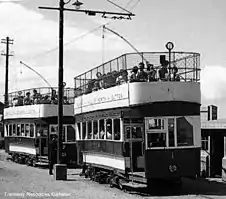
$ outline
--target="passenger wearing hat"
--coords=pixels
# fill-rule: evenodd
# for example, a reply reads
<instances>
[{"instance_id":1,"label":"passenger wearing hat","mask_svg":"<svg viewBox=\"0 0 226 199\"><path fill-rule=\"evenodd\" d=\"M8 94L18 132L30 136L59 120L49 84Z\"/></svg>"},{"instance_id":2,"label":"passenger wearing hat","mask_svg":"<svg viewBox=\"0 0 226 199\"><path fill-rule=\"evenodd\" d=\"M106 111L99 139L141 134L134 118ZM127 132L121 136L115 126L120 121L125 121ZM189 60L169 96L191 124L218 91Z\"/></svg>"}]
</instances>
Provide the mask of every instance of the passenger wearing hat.
<instances>
[{"instance_id":1,"label":"passenger wearing hat","mask_svg":"<svg viewBox=\"0 0 226 199\"><path fill-rule=\"evenodd\" d=\"M49 146L49 175L53 175L52 169L53 171L53 165L57 163L57 135L55 134L51 134L53 135L49 135L51 136L51 140Z\"/></svg>"},{"instance_id":2,"label":"passenger wearing hat","mask_svg":"<svg viewBox=\"0 0 226 199\"><path fill-rule=\"evenodd\" d=\"M24 105L31 105L32 103L31 97L30 96L30 92L28 92L27 91L26 96L24 99Z\"/></svg>"},{"instance_id":3,"label":"passenger wearing hat","mask_svg":"<svg viewBox=\"0 0 226 199\"><path fill-rule=\"evenodd\" d=\"M130 82L135 82L139 79L137 78L138 72L138 67L136 66L134 66L132 70L132 75L130 77Z\"/></svg>"},{"instance_id":4,"label":"passenger wearing hat","mask_svg":"<svg viewBox=\"0 0 226 199\"><path fill-rule=\"evenodd\" d=\"M147 74L144 70L144 63L142 62L140 62L139 65L140 72L139 70L137 77L140 82L146 82L147 80Z\"/></svg>"}]
</instances>

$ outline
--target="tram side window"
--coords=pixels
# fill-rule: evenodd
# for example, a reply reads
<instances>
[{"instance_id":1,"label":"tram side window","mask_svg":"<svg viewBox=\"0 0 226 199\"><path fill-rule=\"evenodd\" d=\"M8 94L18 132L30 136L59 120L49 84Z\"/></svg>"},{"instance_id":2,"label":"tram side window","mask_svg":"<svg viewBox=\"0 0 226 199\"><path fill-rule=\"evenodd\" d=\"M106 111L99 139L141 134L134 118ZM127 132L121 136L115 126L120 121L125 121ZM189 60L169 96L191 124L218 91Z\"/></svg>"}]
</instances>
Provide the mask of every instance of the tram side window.
<instances>
[{"instance_id":1,"label":"tram side window","mask_svg":"<svg viewBox=\"0 0 226 199\"><path fill-rule=\"evenodd\" d=\"M208 142L208 136L202 136L202 138L201 142L202 146L201 145L202 150L208 150L208 144L209 140Z\"/></svg>"},{"instance_id":2,"label":"tram side window","mask_svg":"<svg viewBox=\"0 0 226 199\"><path fill-rule=\"evenodd\" d=\"M104 139L105 135L105 123L104 119L100 119L102 120L99 120L99 129L100 133L99 131L100 139Z\"/></svg>"},{"instance_id":3,"label":"tram side window","mask_svg":"<svg viewBox=\"0 0 226 199\"><path fill-rule=\"evenodd\" d=\"M193 126L187 121L185 117L180 117L178 118L177 119L177 145L180 146L192 146L193 144Z\"/></svg>"},{"instance_id":4,"label":"tram side window","mask_svg":"<svg viewBox=\"0 0 226 199\"><path fill-rule=\"evenodd\" d=\"M86 122L83 122L82 125L82 139L85 139L86 135Z\"/></svg>"},{"instance_id":5,"label":"tram side window","mask_svg":"<svg viewBox=\"0 0 226 199\"><path fill-rule=\"evenodd\" d=\"M17 130L16 128L17 132L17 136L21 136L21 125L19 124L17 124Z\"/></svg>"},{"instance_id":6,"label":"tram side window","mask_svg":"<svg viewBox=\"0 0 226 199\"><path fill-rule=\"evenodd\" d=\"M34 137L34 124L30 124L30 137Z\"/></svg>"},{"instance_id":7,"label":"tram side window","mask_svg":"<svg viewBox=\"0 0 226 199\"><path fill-rule=\"evenodd\" d=\"M115 119L113 120L114 124L114 140L120 140L120 119Z\"/></svg>"},{"instance_id":8,"label":"tram side window","mask_svg":"<svg viewBox=\"0 0 226 199\"><path fill-rule=\"evenodd\" d=\"M68 125L67 128L67 142L75 142L75 130L73 126L72 125Z\"/></svg>"},{"instance_id":9,"label":"tram side window","mask_svg":"<svg viewBox=\"0 0 226 199\"><path fill-rule=\"evenodd\" d=\"M175 128L174 123L175 119L174 121L174 118L169 118L168 121L168 135L169 143L169 147L174 147L175 145L174 129Z\"/></svg>"},{"instance_id":10,"label":"tram side window","mask_svg":"<svg viewBox=\"0 0 226 199\"><path fill-rule=\"evenodd\" d=\"M78 140L79 139L81 139L81 134L82 134L81 130L81 126L80 122L75 124L77 125L76 131L78 131L77 136L79 136Z\"/></svg>"},{"instance_id":11,"label":"tram side window","mask_svg":"<svg viewBox=\"0 0 226 199\"><path fill-rule=\"evenodd\" d=\"M131 127L127 127L126 130L126 138L129 139L131 138L132 135L132 138L142 138L143 130L142 132L142 127L137 126L133 126ZM131 133L130 131L131 128Z\"/></svg>"},{"instance_id":12,"label":"tram side window","mask_svg":"<svg viewBox=\"0 0 226 199\"><path fill-rule=\"evenodd\" d=\"M41 124L42 134L41 136L46 137L48 137L48 125L44 124L42 126Z\"/></svg>"},{"instance_id":13,"label":"tram side window","mask_svg":"<svg viewBox=\"0 0 226 199\"><path fill-rule=\"evenodd\" d=\"M13 136L16 136L16 132L17 128L16 124L13 124L12 131Z\"/></svg>"},{"instance_id":14,"label":"tram side window","mask_svg":"<svg viewBox=\"0 0 226 199\"><path fill-rule=\"evenodd\" d=\"M57 134L58 129L57 131L57 125L52 125L50 129L50 133L53 134Z\"/></svg>"},{"instance_id":15,"label":"tram side window","mask_svg":"<svg viewBox=\"0 0 226 199\"><path fill-rule=\"evenodd\" d=\"M112 119L107 119L106 122L106 128L107 126L106 130L106 134L105 135L106 139L108 139L112 140Z\"/></svg>"},{"instance_id":16,"label":"tram side window","mask_svg":"<svg viewBox=\"0 0 226 199\"><path fill-rule=\"evenodd\" d=\"M160 129L164 129L164 120L162 119L149 119L148 122L148 130Z\"/></svg>"},{"instance_id":17,"label":"tram side window","mask_svg":"<svg viewBox=\"0 0 226 199\"><path fill-rule=\"evenodd\" d=\"M86 139L92 139L92 121L88 121L87 126L87 135Z\"/></svg>"},{"instance_id":18,"label":"tram side window","mask_svg":"<svg viewBox=\"0 0 226 199\"><path fill-rule=\"evenodd\" d=\"M66 135L65 137L66 130L66 126L63 126L62 138L62 142L66 142Z\"/></svg>"},{"instance_id":19,"label":"tram side window","mask_svg":"<svg viewBox=\"0 0 226 199\"><path fill-rule=\"evenodd\" d=\"M21 124L21 136L25 136L25 131L24 124Z\"/></svg>"},{"instance_id":20,"label":"tram side window","mask_svg":"<svg viewBox=\"0 0 226 199\"><path fill-rule=\"evenodd\" d=\"M12 129L12 125L10 124L11 125L7 125L9 126L8 129L8 136L12 136L12 132L13 134Z\"/></svg>"},{"instance_id":21,"label":"tram side window","mask_svg":"<svg viewBox=\"0 0 226 199\"><path fill-rule=\"evenodd\" d=\"M99 139L98 128L98 121L94 120L93 123L93 130L94 136L93 134L94 139Z\"/></svg>"},{"instance_id":22,"label":"tram side window","mask_svg":"<svg viewBox=\"0 0 226 199\"><path fill-rule=\"evenodd\" d=\"M29 124L25 124L25 136L28 137L30 136L30 125Z\"/></svg>"},{"instance_id":23,"label":"tram side window","mask_svg":"<svg viewBox=\"0 0 226 199\"><path fill-rule=\"evenodd\" d=\"M149 148L156 147L166 147L166 133L148 133L147 136L147 144Z\"/></svg>"}]
</instances>

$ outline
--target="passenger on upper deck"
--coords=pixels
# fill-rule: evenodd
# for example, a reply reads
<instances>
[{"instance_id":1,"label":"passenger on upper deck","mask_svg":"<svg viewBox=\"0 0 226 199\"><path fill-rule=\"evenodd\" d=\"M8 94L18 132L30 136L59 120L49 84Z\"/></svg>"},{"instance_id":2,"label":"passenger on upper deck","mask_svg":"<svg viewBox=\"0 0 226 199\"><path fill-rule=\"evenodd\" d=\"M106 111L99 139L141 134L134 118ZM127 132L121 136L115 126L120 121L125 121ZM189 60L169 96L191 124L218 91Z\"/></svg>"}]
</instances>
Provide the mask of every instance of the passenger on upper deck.
<instances>
[{"instance_id":1,"label":"passenger on upper deck","mask_svg":"<svg viewBox=\"0 0 226 199\"><path fill-rule=\"evenodd\" d=\"M147 80L147 74L144 70L144 64L145 63L141 62L139 64L140 71L138 73L137 77L138 81L142 82L146 82Z\"/></svg>"},{"instance_id":2,"label":"passenger on upper deck","mask_svg":"<svg viewBox=\"0 0 226 199\"><path fill-rule=\"evenodd\" d=\"M121 69L119 73L119 75L116 80L116 83L117 85L125 83L128 81L128 74L127 70Z\"/></svg>"},{"instance_id":3,"label":"passenger on upper deck","mask_svg":"<svg viewBox=\"0 0 226 199\"><path fill-rule=\"evenodd\" d=\"M94 91L98 91L96 90L100 89L101 85L101 80L102 74L99 72L98 71L96 75L97 79L94 83L94 86L92 90Z\"/></svg>"},{"instance_id":4,"label":"passenger on upper deck","mask_svg":"<svg viewBox=\"0 0 226 199\"><path fill-rule=\"evenodd\" d=\"M138 78L137 79L138 73L138 67L136 66L134 66L132 70L132 75L130 77L130 82L137 82Z\"/></svg>"},{"instance_id":5,"label":"passenger on upper deck","mask_svg":"<svg viewBox=\"0 0 226 199\"><path fill-rule=\"evenodd\" d=\"M58 102L58 97L56 93L56 90L53 89L52 91L51 102L53 104L57 104Z\"/></svg>"},{"instance_id":6,"label":"passenger on upper deck","mask_svg":"<svg viewBox=\"0 0 226 199\"><path fill-rule=\"evenodd\" d=\"M156 81L156 70L154 68L153 64L147 63L147 70L148 82Z\"/></svg>"},{"instance_id":7,"label":"passenger on upper deck","mask_svg":"<svg viewBox=\"0 0 226 199\"><path fill-rule=\"evenodd\" d=\"M178 67L177 69L176 65L174 65L173 70L173 80L176 81L180 81L180 77L178 73L177 75L178 71Z\"/></svg>"},{"instance_id":8,"label":"passenger on upper deck","mask_svg":"<svg viewBox=\"0 0 226 199\"><path fill-rule=\"evenodd\" d=\"M42 97L42 99L40 103L45 104L50 104L51 102L48 95L44 95L46 96Z\"/></svg>"},{"instance_id":9,"label":"passenger on upper deck","mask_svg":"<svg viewBox=\"0 0 226 199\"><path fill-rule=\"evenodd\" d=\"M24 99L24 105L31 105L32 103L31 97L30 96L30 92L28 92L27 91L26 96Z\"/></svg>"},{"instance_id":10,"label":"passenger on upper deck","mask_svg":"<svg viewBox=\"0 0 226 199\"><path fill-rule=\"evenodd\" d=\"M20 95L23 93L20 91L18 93L17 102L16 106L22 106L23 104L23 102L24 96Z\"/></svg>"},{"instance_id":11,"label":"passenger on upper deck","mask_svg":"<svg viewBox=\"0 0 226 199\"><path fill-rule=\"evenodd\" d=\"M159 76L160 80L165 81L167 80L167 75L168 73L167 66L169 63L166 59L165 61L161 63L161 68L159 70Z\"/></svg>"},{"instance_id":12,"label":"passenger on upper deck","mask_svg":"<svg viewBox=\"0 0 226 199\"><path fill-rule=\"evenodd\" d=\"M41 97L42 97L40 93L39 94L35 88L33 91L33 102L34 104L38 104L41 99Z\"/></svg>"}]
</instances>

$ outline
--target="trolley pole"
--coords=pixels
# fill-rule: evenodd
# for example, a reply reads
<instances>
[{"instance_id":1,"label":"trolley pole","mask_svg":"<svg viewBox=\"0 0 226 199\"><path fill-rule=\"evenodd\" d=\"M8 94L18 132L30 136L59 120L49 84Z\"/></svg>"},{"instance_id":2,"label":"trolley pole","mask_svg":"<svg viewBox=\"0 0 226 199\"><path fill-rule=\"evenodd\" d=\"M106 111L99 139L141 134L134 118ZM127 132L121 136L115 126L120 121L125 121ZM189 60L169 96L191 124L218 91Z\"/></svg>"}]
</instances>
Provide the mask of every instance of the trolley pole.
<instances>
[{"instance_id":1,"label":"trolley pole","mask_svg":"<svg viewBox=\"0 0 226 199\"><path fill-rule=\"evenodd\" d=\"M169 52L169 73L170 75L169 80L171 80L171 71L172 73L171 64L171 52L174 47L174 44L172 42L168 42L166 45L166 47Z\"/></svg>"},{"instance_id":2,"label":"trolley pole","mask_svg":"<svg viewBox=\"0 0 226 199\"><path fill-rule=\"evenodd\" d=\"M57 163L60 164L61 162L62 145L63 117L63 83L63 67L64 69L63 62L63 49L64 25L64 11L72 11L77 12L84 13L90 16L94 16L97 14L102 14L103 19L104 18L109 18L109 17L105 15L114 15L114 16L110 18L115 19L131 19L131 16L135 16L134 14L130 12L124 13L111 12L94 10L80 10L80 6L84 3L82 3L77 0L71 5L76 5L76 9L71 9L65 8L65 5L70 3L72 1L70 0L69 0L65 2L64 0L60 0L59 3L59 7L39 7L40 9L57 10L59 11L59 59L58 80L58 148Z\"/></svg>"}]
</instances>

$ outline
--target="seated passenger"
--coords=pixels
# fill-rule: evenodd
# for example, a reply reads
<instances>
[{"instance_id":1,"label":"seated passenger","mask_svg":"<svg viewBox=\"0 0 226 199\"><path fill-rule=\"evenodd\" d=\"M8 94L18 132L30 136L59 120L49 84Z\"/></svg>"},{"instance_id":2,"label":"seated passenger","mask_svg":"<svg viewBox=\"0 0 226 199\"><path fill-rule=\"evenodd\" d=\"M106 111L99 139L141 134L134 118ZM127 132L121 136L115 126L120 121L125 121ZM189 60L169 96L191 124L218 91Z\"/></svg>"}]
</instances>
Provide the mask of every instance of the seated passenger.
<instances>
[{"instance_id":1,"label":"seated passenger","mask_svg":"<svg viewBox=\"0 0 226 199\"><path fill-rule=\"evenodd\" d=\"M149 82L156 81L156 70L154 68L153 64L147 64L147 72L148 80Z\"/></svg>"},{"instance_id":2,"label":"seated passenger","mask_svg":"<svg viewBox=\"0 0 226 199\"><path fill-rule=\"evenodd\" d=\"M26 96L24 99L24 105L31 105L32 103L31 97L30 96L30 92L28 92L27 91Z\"/></svg>"},{"instance_id":3,"label":"seated passenger","mask_svg":"<svg viewBox=\"0 0 226 199\"><path fill-rule=\"evenodd\" d=\"M114 139L116 140L120 140L120 132L117 131L115 134Z\"/></svg>"},{"instance_id":4,"label":"seated passenger","mask_svg":"<svg viewBox=\"0 0 226 199\"><path fill-rule=\"evenodd\" d=\"M21 90L20 92L18 92L17 102L16 106L23 106L24 96L20 95L22 94Z\"/></svg>"},{"instance_id":5,"label":"seated passenger","mask_svg":"<svg viewBox=\"0 0 226 199\"><path fill-rule=\"evenodd\" d=\"M15 106L17 105L18 101L17 97L15 97L14 99L13 97L12 105Z\"/></svg>"},{"instance_id":6,"label":"seated passenger","mask_svg":"<svg viewBox=\"0 0 226 199\"><path fill-rule=\"evenodd\" d=\"M65 104L69 104L69 101L67 100L67 96L64 96L63 99L63 103Z\"/></svg>"},{"instance_id":7,"label":"seated passenger","mask_svg":"<svg viewBox=\"0 0 226 199\"><path fill-rule=\"evenodd\" d=\"M127 70L121 69L119 73L119 75L116 80L116 84L120 84L127 83L128 79L128 74Z\"/></svg>"},{"instance_id":8,"label":"seated passenger","mask_svg":"<svg viewBox=\"0 0 226 199\"><path fill-rule=\"evenodd\" d=\"M159 70L159 76L160 80L165 81L167 80L167 75L168 73L167 66L169 62L167 61L163 62L163 63L160 69Z\"/></svg>"},{"instance_id":9,"label":"seated passenger","mask_svg":"<svg viewBox=\"0 0 226 199\"><path fill-rule=\"evenodd\" d=\"M94 133L94 139L99 139L99 136L97 131L95 132Z\"/></svg>"},{"instance_id":10,"label":"seated passenger","mask_svg":"<svg viewBox=\"0 0 226 199\"><path fill-rule=\"evenodd\" d=\"M44 95L46 96L42 97L42 100L39 102L42 104L50 104L51 102L48 95Z\"/></svg>"},{"instance_id":11,"label":"seated passenger","mask_svg":"<svg viewBox=\"0 0 226 199\"><path fill-rule=\"evenodd\" d=\"M35 88L33 91L33 97L32 95L33 101L34 102L36 102L37 104L38 100L39 98L40 100L40 95Z\"/></svg>"},{"instance_id":12,"label":"seated passenger","mask_svg":"<svg viewBox=\"0 0 226 199\"><path fill-rule=\"evenodd\" d=\"M108 88L114 86L115 82L114 74L113 74L110 72L108 72L106 76L105 84L105 88Z\"/></svg>"},{"instance_id":13,"label":"seated passenger","mask_svg":"<svg viewBox=\"0 0 226 199\"><path fill-rule=\"evenodd\" d=\"M132 75L130 77L130 82L137 82L138 80L137 75L138 77L138 67L136 66L134 66L132 70Z\"/></svg>"},{"instance_id":14,"label":"seated passenger","mask_svg":"<svg viewBox=\"0 0 226 199\"><path fill-rule=\"evenodd\" d=\"M142 62L139 63L140 72L138 72L137 78L140 82L144 82L147 81L147 74L144 70L144 63Z\"/></svg>"},{"instance_id":15,"label":"seated passenger","mask_svg":"<svg viewBox=\"0 0 226 199\"><path fill-rule=\"evenodd\" d=\"M178 73L178 69L175 64L173 68L172 67L173 73L173 80L176 81L177 73Z\"/></svg>"},{"instance_id":16,"label":"seated passenger","mask_svg":"<svg viewBox=\"0 0 226 199\"><path fill-rule=\"evenodd\" d=\"M105 135L105 138L108 139L112 139L112 130L110 125L107 126L107 131Z\"/></svg>"},{"instance_id":17,"label":"seated passenger","mask_svg":"<svg viewBox=\"0 0 226 199\"><path fill-rule=\"evenodd\" d=\"M96 91L100 89L99 80L97 80L94 82L94 86L92 90L92 91Z\"/></svg>"},{"instance_id":18,"label":"seated passenger","mask_svg":"<svg viewBox=\"0 0 226 199\"><path fill-rule=\"evenodd\" d=\"M105 136L105 132L103 126L101 129L100 135L100 139L104 139Z\"/></svg>"},{"instance_id":19,"label":"seated passenger","mask_svg":"<svg viewBox=\"0 0 226 199\"><path fill-rule=\"evenodd\" d=\"M51 103L53 104L57 104L58 102L58 97L56 93L56 90L52 90Z\"/></svg>"}]
</instances>

